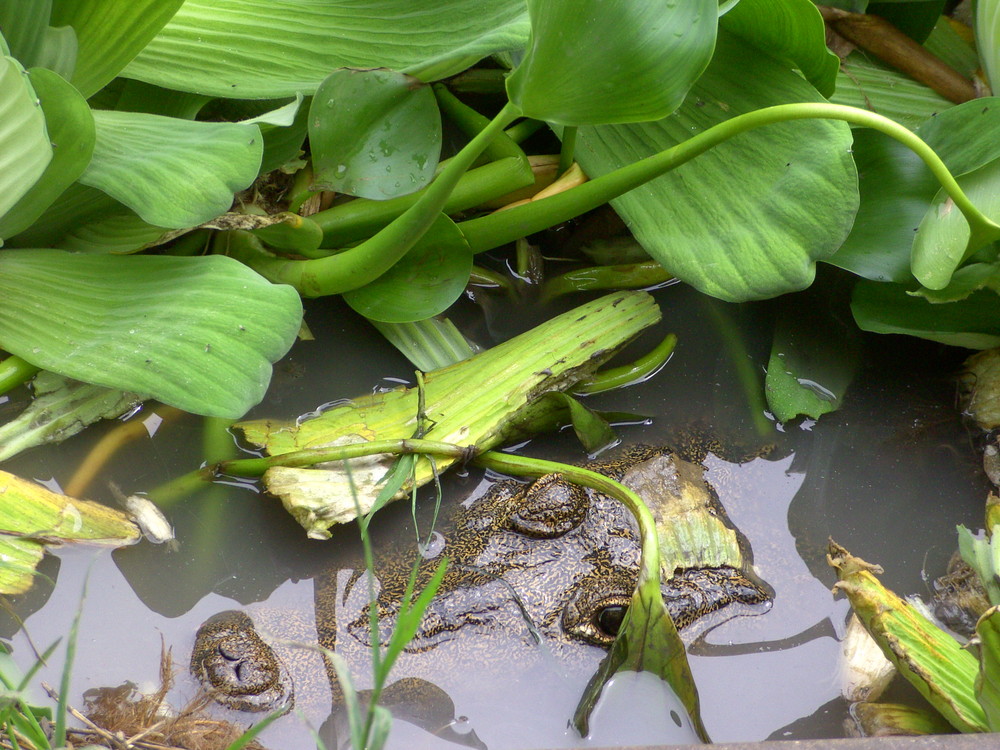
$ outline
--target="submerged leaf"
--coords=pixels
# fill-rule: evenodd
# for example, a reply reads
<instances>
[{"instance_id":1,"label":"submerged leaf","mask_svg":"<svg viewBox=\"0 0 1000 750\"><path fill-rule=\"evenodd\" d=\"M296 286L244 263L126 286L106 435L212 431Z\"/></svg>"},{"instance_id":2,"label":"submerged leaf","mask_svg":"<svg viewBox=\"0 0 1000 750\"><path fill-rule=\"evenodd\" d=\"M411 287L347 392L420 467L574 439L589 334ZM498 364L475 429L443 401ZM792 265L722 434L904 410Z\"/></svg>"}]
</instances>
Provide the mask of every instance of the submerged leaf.
<instances>
[{"instance_id":1,"label":"submerged leaf","mask_svg":"<svg viewBox=\"0 0 1000 750\"><path fill-rule=\"evenodd\" d=\"M135 394L79 382L48 372L41 372L33 379L34 399L20 415L0 427L0 461L5 460L28 448L49 443L58 443L79 432L88 425L101 419L116 418L141 403L143 398Z\"/></svg>"},{"instance_id":2,"label":"submerged leaf","mask_svg":"<svg viewBox=\"0 0 1000 750\"><path fill-rule=\"evenodd\" d=\"M46 545L78 541L117 546L136 543L141 537L138 527L122 512L90 501L78 500L57 494L6 472L0 471L0 549L0 593L9 594L22 593L30 588L35 566L42 556Z\"/></svg>"},{"instance_id":3,"label":"submerged leaf","mask_svg":"<svg viewBox=\"0 0 1000 750\"><path fill-rule=\"evenodd\" d=\"M0 253L0 347L37 366L81 381L144 394L193 413L236 418L260 401L271 378L271 363L282 357L294 341L301 322L301 300L291 287L272 284L238 262L223 256L198 257L78 255L55 250L8 250Z\"/></svg>"},{"instance_id":4,"label":"submerged leaf","mask_svg":"<svg viewBox=\"0 0 1000 750\"><path fill-rule=\"evenodd\" d=\"M974 684L978 669L977 659L951 636L926 618L910 604L882 586L873 574L880 569L852 556L843 548L831 541L828 548L828 563L837 570L838 580L834 589L847 595L855 611L890 660L894 663L901 674L958 730L964 732L987 732L986 716L975 697Z\"/></svg>"}]
</instances>

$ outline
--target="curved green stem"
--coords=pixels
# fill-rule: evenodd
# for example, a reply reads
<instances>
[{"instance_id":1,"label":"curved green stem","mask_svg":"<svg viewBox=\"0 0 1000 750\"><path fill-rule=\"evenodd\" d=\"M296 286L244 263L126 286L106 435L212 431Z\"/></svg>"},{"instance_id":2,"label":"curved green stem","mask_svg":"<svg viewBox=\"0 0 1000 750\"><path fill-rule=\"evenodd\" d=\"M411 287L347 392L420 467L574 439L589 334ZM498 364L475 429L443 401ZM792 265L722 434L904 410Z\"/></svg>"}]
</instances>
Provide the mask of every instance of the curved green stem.
<instances>
[{"instance_id":1,"label":"curved green stem","mask_svg":"<svg viewBox=\"0 0 1000 750\"><path fill-rule=\"evenodd\" d=\"M666 283L675 278L657 262L652 260L641 263L625 264L606 266L596 266L570 271L546 281L542 286L541 301L548 301L565 294L582 291L610 289L643 289Z\"/></svg>"},{"instance_id":2,"label":"curved green stem","mask_svg":"<svg viewBox=\"0 0 1000 750\"><path fill-rule=\"evenodd\" d=\"M582 381L572 388L573 394L592 394L599 393L625 386L647 379L664 366L672 354L677 342L676 334L668 334L655 348L630 364L598 372L593 377L586 381Z\"/></svg>"},{"instance_id":3,"label":"curved green stem","mask_svg":"<svg viewBox=\"0 0 1000 750\"><path fill-rule=\"evenodd\" d=\"M905 127L881 115L854 107L825 103L795 103L774 106L743 114L718 124L671 148L592 180L570 190L505 211L462 223L460 227L474 252L482 252L572 218L601 205L683 164L711 148L741 133L770 124L806 119L835 119L878 130L903 143L921 158L969 222L972 230L970 246L1000 237L1000 226L981 213L970 201L946 166L929 145Z\"/></svg>"},{"instance_id":4,"label":"curved green stem","mask_svg":"<svg viewBox=\"0 0 1000 750\"><path fill-rule=\"evenodd\" d=\"M450 161L415 204L369 239L355 247L333 256L303 261L284 260L273 257L263 257L258 253L241 253L239 247L231 253L273 282L289 284L307 298L342 293L366 285L386 272L408 251L436 220L460 179L476 158L498 134L520 114L513 104L508 103L492 121Z\"/></svg>"},{"instance_id":5,"label":"curved green stem","mask_svg":"<svg viewBox=\"0 0 1000 750\"><path fill-rule=\"evenodd\" d=\"M39 368L12 354L0 362L0 394L4 394L16 387L23 384L39 372Z\"/></svg>"}]
</instances>

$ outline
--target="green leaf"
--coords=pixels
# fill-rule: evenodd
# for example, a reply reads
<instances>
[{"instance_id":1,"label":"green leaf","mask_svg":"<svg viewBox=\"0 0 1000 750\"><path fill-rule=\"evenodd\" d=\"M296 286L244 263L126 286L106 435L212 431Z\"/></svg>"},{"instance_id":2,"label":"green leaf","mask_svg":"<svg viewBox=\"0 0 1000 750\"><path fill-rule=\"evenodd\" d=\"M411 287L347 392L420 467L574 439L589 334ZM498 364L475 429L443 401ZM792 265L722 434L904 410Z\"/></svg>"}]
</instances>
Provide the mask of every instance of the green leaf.
<instances>
[{"instance_id":1,"label":"green leaf","mask_svg":"<svg viewBox=\"0 0 1000 750\"><path fill-rule=\"evenodd\" d=\"M711 58L715 42L718 7L717 0L690 0L665 4L656 0L636 0L626 3L611 3L600 0L527 0L532 36L524 59L507 80L508 97L526 116L564 125L598 124L649 121L667 116L678 107Z\"/></svg>"},{"instance_id":2,"label":"green leaf","mask_svg":"<svg viewBox=\"0 0 1000 750\"><path fill-rule=\"evenodd\" d=\"M1000 604L1000 540L995 545L993 536L977 537L965 525L959 525L957 529L958 535L959 549L962 559L977 575L989 599L990 604L994 606Z\"/></svg>"},{"instance_id":3,"label":"green leaf","mask_svg":"<svg viewBox=\"0 0 1000 750\"><path fill-rule=\"evenodd\" d=\"M475 351L451 320L447 318L433 317L419 321L407 323L387 323L376 321L371 321L383 336L418 369L424 372L448 366L472 357Z\"/></svg>"},{"instance_id":4,"label":"green leaf","mask_svg":"<svg viewBox=\"0 0 1000 750\"><path fill-rule=\"evenodd\" d=\"M1000 143L993 135L1000 126L1000 97L984 97L952 107L926 120L914 131L935 150L953 174L960 175L970 172L1000 157Z\"/></svg>"},{"instance_id":5,"label":"green leaf","mask_svg":"<svg viewBox=\"0 0 1000 750\"><path fill-rule=\"evenodd\" d=\"M822 415L838 409L857 368L858 360L856 346L842 326L828 316L819 314L800 300L798 305L782 315L776 325L765 383L765 390L768 406L779 422L785 422L799 415L805 415L817 419Z\"/></svg>"},{"instance_id":6,"label":"green leaf","mask_svg":"<svg viewBox=\"0 0 1000 750\"><path fill-rule=\"evenodd\" d=\"M156 35L182 5L185 0L53 0L52 24L73 26L78 42L78 54L72 82L84 97L89 97L113 79Z\"/></svg>"},{"instance_id":7,"label":"green leaf","mask_svg":"<svg viewBox=\"0 0 1000 750\"><path fill-rule=\"evenodd\" d=\"M39 67L47 68L67 79L71 78L75 65L78 46L75 31L69 26L54 28L49 25L52 0L20 0L16 2L0 3L0 28L13 56L26 68Z\"/></svg>"},{"instance_id":8,"label":"green leaf","mask_svg":"<svg viewBox=\"0 0 1000 750\"><path fill-rule=\"evenodd\" d=\"M986 73L987 80L994 91L1000 91L1000 0L978 0L975 6L975 23L976 41L983 67Z\"/></svg>"},{"instance_id":9,"label":"green leaf","mask_svg":"<svg viewBox=\"0 0 1000 750\"><path fill-rule=\"evenodd\" d=\"M989 731L994 732L1000 731L1000 608L993 607L981 616L976 627L976 634L979 641L979 670L975 684L976 696L985 713Z\"/></svg>"},{"instance_id":10,"label":"green leaf","mask_svg":"<svg viewBox=\"0 0 1000 750\"><path fill-rule=\"evenodd\" d=\"M356 0L327 0L319 4L311 0L187 0L173 18L127 67L123 75L169 88L231 98L268 98L313 93L329 71L343 67L383 67L401 70L425 68L422 81L456 74L473 62L497 51L522 48L527 37L527 20L522 0L438 0L432 3L415 3L411 0L374 0L361 13Z\"/></svg>"},{"instance_id":11,"label":"green leaf","mask_svg":"<svg viewBox=\"0 0 1000 750\"><path fill-rule=\"evenodd\" d=\"M562 392L547 393L545 398L559 404L559 411L567 412L575 433L588 454L593 455L615 444L619 440L607 420L601 415L587 407L574 397Z\"/></svg>"},{"instance_id":12,"label":"green leaf","mask_svg":"<svg viewBox=\"0 0 1000 750\"><path fill-rule=\"evenodd\" d=\"M977 250L979 244L973 236L968 222L962 212L956 208L950 196L941 189L924 215L913 242L911 261L912 273L925 286L931 289L944 289L950 282L955 271L971 251ZM979 210L993 220L1000 218L1000 157L976 169L957 178L962 189Z\"/></svg>"},{"instance_id":13,"label":"green leaf","mask_svg":"<svg viewBox=\"0 0 1000 750\"><path fill-rule=\"evenodd\" d=\"M42 175L0 221L0 238L10 237L26 229L40 217L44 212L83 172L90 160L95 142L95 128L89 105L75 88L54 72L40 68L29 71L29 78L39 98L53 152L53 156Z\"/></svg>"},{"instance_id":14,"label":"green leaf","mask_svg":"<svg viewBox=\"0 0 1000 750\"><path fill-rule=\"evenodd\" d=\"M234 193L250 185L257 175L262 155L262 139L257 125L191 121L140 113L94 111L97 139L92 160L80 180L82 184L98 188L135 211L144 221L167 228L185 228L197 225L226 211L232 203Z\"/></svg>"},{"instance_id":15,"label":"green leaf","mask_svg":"<svg viewBox=\"0 0 1000 750\"><path fill-rule=\"evenodd\" d=\"M52 157L52 148L47 134L44 116L36 94L28 79L27 74L17 61L9 57L0 57L0 218L7 213L41 176Z\"/></svg>"},{"instance_id":16,"label":"green leaf","mask_svg":"<svg viewBox=\"0 0 1000 750\"><path fill-rule=\"evenodd\" d=\"M859 178L860 206L851 232L841 246L826 262L871 280L911 283L910 260L914 233L926 211L928 203L938 188L938 184L920 158L912 151L894 139L877 131L864 129L855 132L853 150Z\"/></svg>"},{"instance_id":17,"label":"green leaf","mask_svg":"<svg viewBox=\"0 0 1000 750\"><path fill-rule=\"evenodd\" d=\"M947 3L946 0L887 0L883 2L875 2L870 4L865 12L883 17L917 42L923 42L927 37L941 16Z\"/></svg>"},{"instance_id":18,"label":"green leaf","mask_svg":"<svg viewBox=\"0 0 1000 750\"><path fill-rule=\"evenodd\" d=\"M804 121L774 125L742 134L642 187L612 201L615 210L624 218L643 247L671 273L706 293L730 301L764 298L807 287L813 280L816 260L832 255L848 233L857 207L856 173L850 154L851 132L845 123L825 121ZM670 147L730 117L773 104L791 101L816 101L817 93L799 76L726 32L721 32L714 59L676 114L654 123L580 128L576 157L592 178Z\"/></svg>"},{"instance_id":19,"label":"green leaf","mask_svg":"<svg viewBox=\"0 0 1000 750\"><path fill-rule=\"evenodd\" d=\"M809 82L824 96L829 97L834 91L840 64L839 58L827 48L825 24L815 5L809 0L742 0L719 20L720 26L774 57L787 61L800 70Z\"/></svg>"},{"instance_id":20,"label":"green leaf","mask_svg":"<svg viewBox=\"0 0 1000 750\"><path fill-rule=\"evenodd\" d=\"M855 51L843 61L837 79L836 90L830 98L831 103L843 104L871 110L890 118L912 129L916 127L927 118L953 107L953 103L938 94L928 87L915 81L905 74L869 59L865 54Z\"/></svg>"},{"instance_id":21,"label":"green leaf","mask_svg":"<svg viewBox=\"0 0 1000 750\"><path fill-rule=\"evenodd\" d=\"M989 290L975 292L963 300L943 305L935 305L920 297L911 296L904 285L872 282L863 280L856 285L851 306L854 318L861 329L878 333L895 333L915 336L951 345L977 349L983 349L1000 346L1000 296Z\"/></svg>"},{"instance_id":22,"label":"green leaf","mask_svg":"<svg viewBox=\"0 0 1000 750\"><path fill-rule=\"evenodd\" d=\"M128 209L119 211L112 210L109 214L79 223L51 246L72 252L91 253L127 254L136 252L156 244L176 233L145 222ZM114 203L115 208L121 204Z\"/></svg>"},{"instance_id":23,"label":"green leaf","mask_svg":"<svg viewBox=\"0 0 1000 750\"><path fill-rule=\"evenodd\" d=\"M99 190L74 182L41 215L31 226L13 237L6 244L10 247L55 247L66 236L84 224L99 221L104 217L120 214L129 211L123 205Z\"/></svg>"},{"instance_id":24,"label":"green leaf","mask_svg":"<svg viewBox=\"0 0 1000 750\"><path fill-rule=\"evenodd\" d=\"M933 290L922 287L910 294L922 297L933 303L946 303L958 301L966 298L972 293L981 289L990 289L996 292L1000 292L1000 266L995 263L971 263L956 270L948 284L940 290Z\"/></svg>"},{"instance_id":25,"label":"green leaf","mask_svg":"<svg viewBox=\"0 0 1000 750\"><path fill-rule=\"evenodd\" d=\"M302 303L291 287L272 285L236 261L222 256L199 257L75 255L57 250L7 250L0 254L0 347L40 367L89 383L145 394L194 413L231 418L239 417L262 398L270 379L270 365L288 351L299 329Z\"/></svg>"},{"instance_id":26,"label":"green leaf","mask_svg":"<svg viewBox=\"0 0 1000 750\"><path fill-rule=\"evenodd\" d=\"M383 200L411 193L427 184L433 176L439 160L441 147L441 118L432 89L413 78L395 71L342 69L333 72L321 84L312 101L309 120L309 137L314 173L313 189L329 190L375 200Z\"/></svg>"},{"instance_id":27,"label":"green leaf","mask_svg":"<svg viewBox=\"0 0 1000 750\"><path fill-rule=\"evenodd\" d=\"M574 714L573 723L583 738L589 734L589 718L607 682L620 671L651 672L667 682L688 709L689 716L683 729L690 735L677 738L682 742L710 741L698 715L699 700L695 683L689 669L684 646L664 605L660 593L658 580L648 580L636 588L617 638L611 649L588 684Z\"/></svg>"},{"instance_id":28,"label":"green leaf","mask_svg":"<svg viewBox=\"0 0 1000 750\"><path fill-rule=\"evenodd\" d=\"M447 216L441 214L432 226L396 264L374 281L365 286L343 294L344 299L355 311L373 320L392 323L419 321L441 313L459 298L467 285L473 263L472 253L461 231Z\"/></svg>"}]
</instances>

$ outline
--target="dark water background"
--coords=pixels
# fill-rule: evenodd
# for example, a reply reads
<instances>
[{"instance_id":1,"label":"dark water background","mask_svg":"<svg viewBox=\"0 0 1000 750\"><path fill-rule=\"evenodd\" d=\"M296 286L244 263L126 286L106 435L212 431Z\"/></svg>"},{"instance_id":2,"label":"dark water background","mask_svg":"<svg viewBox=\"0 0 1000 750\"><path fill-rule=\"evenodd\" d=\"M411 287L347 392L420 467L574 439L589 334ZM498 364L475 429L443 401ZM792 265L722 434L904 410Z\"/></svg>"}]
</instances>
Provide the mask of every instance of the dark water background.
<instances>
[{"instance_id":1,"label":"dark water background","mask_svg":"<svg viewBox=\"0 0 1000 750\"><path fill-rule=\"evenodd\" d=\"M677 350L665 368L649 381L586 400L593 408L642 413L650 422L620 428L623 442L669 443L694 428L748 454L771 442L771 454L740 464L710 456L708 473L729 513L753 545L757 570L777 591L773 608L767 615L729 620L692 644L691 665L701 692L705 722L715 741L838 736L846 707L839 697L838 659L847 606L828 592L835 578L825 564L825 541L831 536L858 556L885 566L885 583L900 593L926 593L925 575L940 575L956 544L955 523L979 528L986 490L972 434L957 413L953 375L962 354L937 345L894 337L859 337L862 362L843 408L816 423L807 420L761 436L734 368L734 357L747 359L762 378L773 322L784 310L772 304L736 306L710 302L679 284L656 292L665 320L630 348L625 359L645 351L669 331L679 334ZM310 542L276 502L248 485L220 485L210 492L167 509L182 545L178 551L145 543L110 553L68 549L45 559L36 589L14 602L25 629L0 611L0 636L11 638L16 659L26 667L34 660L28 637L40 650L67 633L75 613L82 608L71 700L78 705L85 689L129 681L148 685L156 682L161 643L171 648L181 670L174 698L180 703L194 691L184 672L196 628L207 616L224 609L311 612L314 574L332 564L348 570L360 566L356 528L341 529L330 542ZM366 323L337 301L311 304L306 319L317 340L299 343L277 370L269 398L250 415L292 418L324 403L412 380L412 367ZM473 730L489 748L582 745L567 723L589 674L603 654L596 650L568 677L552 669L519 673L514 655L508 677L483 679L474 665L459 665L440 678L455 704L457 734ZM148 490L202 463L201 420L186 417L125 448L88 491L93 499L110 500L109 479L128 493ZM597 712L591 744L640 744L677 738L667 713L635 696L657 693L648 686ZM106 424L53 448L37 449L5 465L6 470L48 483L64 484L92 445L112 426ZM469 307L465 329L483 345L530 327L532 314L513 320L506 305L484 314ZM376 533L376 544L411 544L414 538L410 509L402 506L386 510ZM570 435L536 438L525 452L575 463L587 459ZM459 502L482 483L482 471L472 470L445 482L446 504ZM293 717L264 743L272 747L306 747L310 742ZM429 734L398 721L392 735L399 746L430 746ZM720 325L738 333L746 349L735 353L727 347ZM39 675L57 685L62 666L58 659ZM89 574L87 597L80 594Z\"/></svg>"}]
</instances>

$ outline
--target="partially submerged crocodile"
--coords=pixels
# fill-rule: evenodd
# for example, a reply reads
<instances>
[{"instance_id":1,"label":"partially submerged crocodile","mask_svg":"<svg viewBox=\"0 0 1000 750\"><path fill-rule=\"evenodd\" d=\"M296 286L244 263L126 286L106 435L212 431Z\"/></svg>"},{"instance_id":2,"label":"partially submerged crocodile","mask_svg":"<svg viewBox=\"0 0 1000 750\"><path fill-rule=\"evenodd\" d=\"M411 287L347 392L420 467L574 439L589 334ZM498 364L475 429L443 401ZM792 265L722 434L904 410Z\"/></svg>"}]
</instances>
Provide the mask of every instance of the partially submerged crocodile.
<instances>
[{"instance_id":1,"label":"partially submerged crocodile","mask_svg":"<svg viewBox=\"0 0 1000 750\"><path fill-rule=\"evenodd\" d=\"M459 510L444 532L443 554L449 556L448 572L405 651L424 655L461 638L477 667L507 658L497 639L536 648L540 644L565 659L590 644L607 648L614 639L636 583L640 550L635 520L620 502L549 475L527 485L513 480L497 480L484 495ZM657 519L664 563L662 591L669 610L679 629L689 626L710 614L769 605L772 589L753 573L749 544L729 521L713 489L704 481L702 467L660 448L634 446L615 459L587 465L632 487L647 501ZM291 701L291 681L299 692L318 675L288 675L280 659L254 631L252 621L242 612L226 612L209 619L198 632L191 669L218 702L240 710L269 710ZM315 627L318 644L343 655L352 664L361 664L372 644L365 575L331 570L315 580ZM384 644L393 627L417 553L396 553L384 555L376 568L378 582L379 638ZM436 558L421 561L417 590L437 565ZM338 695L334 673L329 663L324 678ZM267 633L280 634L281 624L267 625Z\"/></svg>"}]
</instances>

